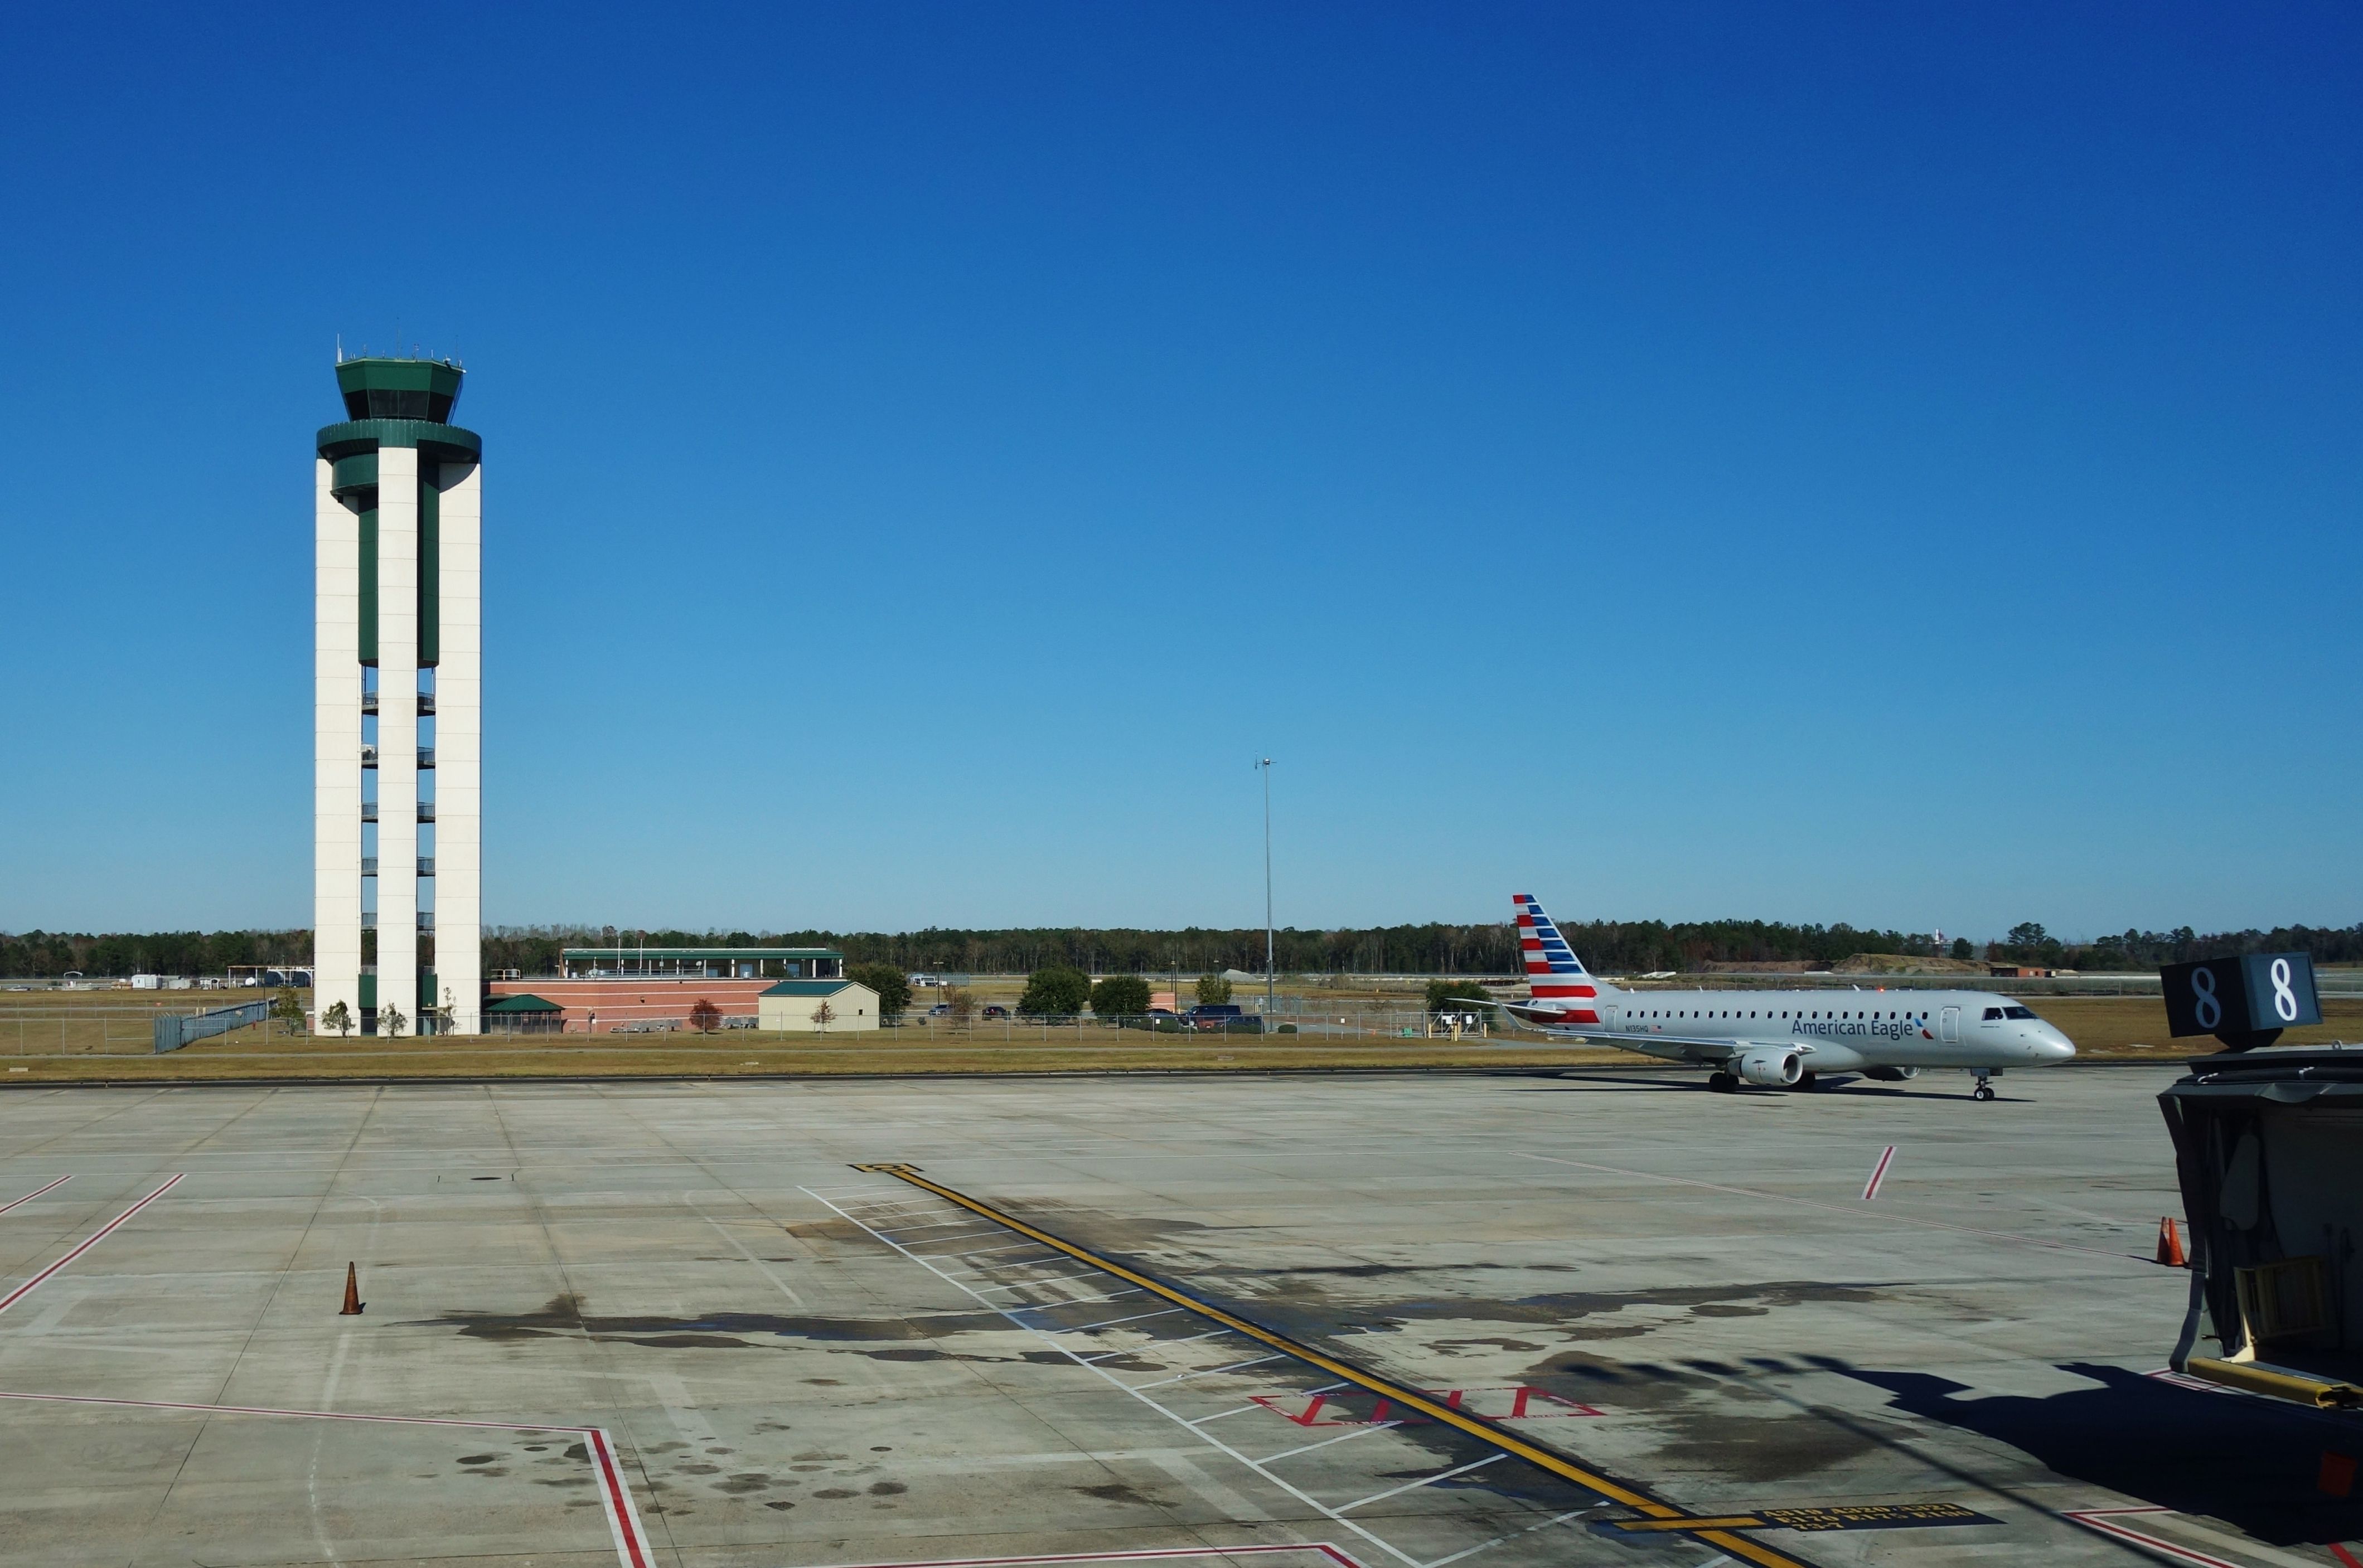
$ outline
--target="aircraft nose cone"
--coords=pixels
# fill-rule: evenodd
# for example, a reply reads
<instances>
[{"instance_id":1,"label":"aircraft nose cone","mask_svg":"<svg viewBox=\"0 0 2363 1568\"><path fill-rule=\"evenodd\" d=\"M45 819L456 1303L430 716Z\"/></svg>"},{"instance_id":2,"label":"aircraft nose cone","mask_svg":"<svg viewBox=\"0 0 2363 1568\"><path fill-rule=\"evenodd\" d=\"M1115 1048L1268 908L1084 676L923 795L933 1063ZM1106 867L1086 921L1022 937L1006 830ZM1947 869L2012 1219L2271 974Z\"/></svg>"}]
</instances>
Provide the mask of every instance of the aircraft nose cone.
<instances>
[{"instance_id":1,"label":"aircraft nose cone","mask_svg":"<svg viewBox=\"0 0 2363 1568\"><path fill-rule=\"evenodd\" d=\"M2044 1059L2051 1061L2063 1061L2076 1056L2076 1047L2058 1030L2047 1030L2040 1044Z\"/></svg>"}]
</instances>

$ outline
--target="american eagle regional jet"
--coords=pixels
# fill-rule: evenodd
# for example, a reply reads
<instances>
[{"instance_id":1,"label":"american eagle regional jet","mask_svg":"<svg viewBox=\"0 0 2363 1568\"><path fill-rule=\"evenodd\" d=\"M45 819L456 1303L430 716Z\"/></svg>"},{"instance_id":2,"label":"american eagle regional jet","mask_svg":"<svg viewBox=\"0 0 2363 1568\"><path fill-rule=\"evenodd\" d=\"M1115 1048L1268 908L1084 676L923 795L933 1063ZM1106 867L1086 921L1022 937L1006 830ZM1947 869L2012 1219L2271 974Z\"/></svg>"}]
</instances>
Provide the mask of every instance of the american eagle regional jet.
<instances>
[{"instance_id":1,"label":"american eagle regional jet","mask_svg":"<svg viewBox=\"0 0 2363 1568\"><path fill-rule=\"evenodd\" d=\"M1811 1088L1820 1073L1854 1072L1887 1082L1911 1078L1926 1067L1964 1068L1977 1079L1974 1099L1994 1099L1989 1079L2006 1069L2051 1064L2071 1058L2076 1049L2062 1032L2014 1000L1987 992L1943 990L1794 990L1628 991L1590 976L1535 898L1514 895L1518 933L1531 988L1528 1001L1485 1003L1554 1037L1595 1041L1678 1062L1714 1066L1709 1087L1728 1093L1744 1083L1767 1088Z\"/></svg>"}]
</instances>

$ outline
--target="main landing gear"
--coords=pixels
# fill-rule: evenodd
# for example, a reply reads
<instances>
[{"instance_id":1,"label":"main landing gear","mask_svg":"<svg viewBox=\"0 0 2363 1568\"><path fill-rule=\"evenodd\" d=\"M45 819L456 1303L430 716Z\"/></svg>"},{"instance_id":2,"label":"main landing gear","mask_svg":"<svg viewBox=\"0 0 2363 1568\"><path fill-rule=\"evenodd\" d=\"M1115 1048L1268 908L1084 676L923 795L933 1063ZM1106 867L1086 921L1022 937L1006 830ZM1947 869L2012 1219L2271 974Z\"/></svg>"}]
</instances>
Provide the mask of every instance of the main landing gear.
<instances>
[{"instance_id":1,"label":"main landing gear","mask_svg":"<svg viewBox=\"0 0 2363 1568\"><path fill-rule=\"evenodd\" d=\"M1720 1093L1733 1093L1737 1089L1739 1081L1735 1074L1719 1070L1710 1075L1707 1081L1710 1090Z\"/></svg>"},{"instance_id":2,"label":"main landing gear","mask_svg":"<svg viewBox=\"0 0 2363 1568\"><path fill-rule=\"evenodd\" d=\"M1984 1069L1972 1069L1973 1076L1977 1081L1972 1092L1972 1099L1981 1101L1992 1101L1996 1097L1990 1081L1991 1071Z\"/></svg>"}]
</instances>

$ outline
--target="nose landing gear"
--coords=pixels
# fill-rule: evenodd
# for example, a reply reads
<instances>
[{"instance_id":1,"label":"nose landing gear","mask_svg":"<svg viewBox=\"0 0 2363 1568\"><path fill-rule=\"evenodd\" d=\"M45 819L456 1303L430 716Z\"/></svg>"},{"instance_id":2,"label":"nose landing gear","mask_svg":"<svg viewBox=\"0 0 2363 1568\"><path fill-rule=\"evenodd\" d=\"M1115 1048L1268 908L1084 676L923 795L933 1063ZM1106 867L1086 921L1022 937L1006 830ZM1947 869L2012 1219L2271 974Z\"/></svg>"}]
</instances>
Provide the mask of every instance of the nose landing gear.
<instances>
[{"instance_id":1,"label":"nose landing gear","mask_svg":"<svg viewBox=\"0 0 2363 1568\"><path fill-rule=\"evenodd\" d=\"M1972 1069L1973 1076L1977 1081L1972 1092L1972 1099L1980 1101L1992 1101L1995 1098L1995 1092L1990 1082L1991 1072L1986 1069Z\"/></svg>"}]
</instances>

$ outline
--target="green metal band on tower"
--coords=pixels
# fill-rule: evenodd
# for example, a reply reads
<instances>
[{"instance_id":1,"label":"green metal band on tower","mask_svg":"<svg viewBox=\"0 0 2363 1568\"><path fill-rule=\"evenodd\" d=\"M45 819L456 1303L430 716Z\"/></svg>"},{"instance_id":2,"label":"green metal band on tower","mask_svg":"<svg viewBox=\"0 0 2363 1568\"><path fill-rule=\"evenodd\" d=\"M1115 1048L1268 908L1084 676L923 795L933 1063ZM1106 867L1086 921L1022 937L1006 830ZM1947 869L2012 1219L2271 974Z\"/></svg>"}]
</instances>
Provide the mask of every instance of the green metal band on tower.
<instances>
[{"instance_id":1,"label":"green metal band on tower","mask_svg":"<svg viewBox=\"0 0 2363 1568\"><path fill-rule=\"evenodd\" d=\"M425 668L439 663L439 597L440 467L445 464L479 462L483 445L477 434L447 422L461 391L464 373L458 366L440 360L360 359L337 365L338 384L349 418L317 431L316 451L332 464L331 495L358 515L361 556L360 662L373 666L378 660L379 588L377 502L381 449L387 447L415 447L419 454L417 605L418 662Z\"/></svg>"}]
</instances>

